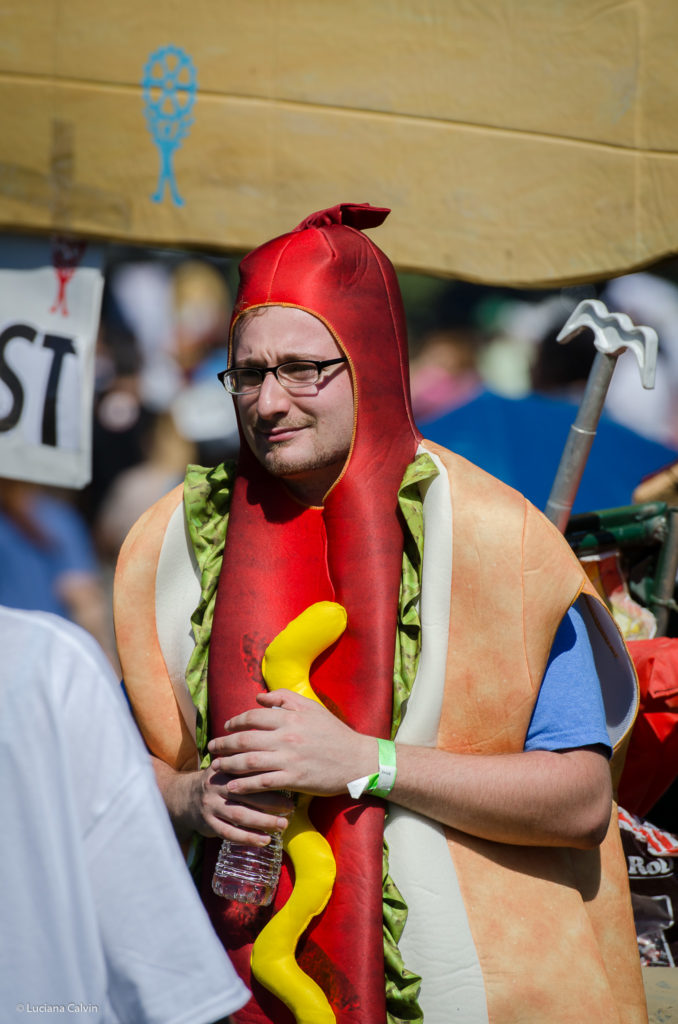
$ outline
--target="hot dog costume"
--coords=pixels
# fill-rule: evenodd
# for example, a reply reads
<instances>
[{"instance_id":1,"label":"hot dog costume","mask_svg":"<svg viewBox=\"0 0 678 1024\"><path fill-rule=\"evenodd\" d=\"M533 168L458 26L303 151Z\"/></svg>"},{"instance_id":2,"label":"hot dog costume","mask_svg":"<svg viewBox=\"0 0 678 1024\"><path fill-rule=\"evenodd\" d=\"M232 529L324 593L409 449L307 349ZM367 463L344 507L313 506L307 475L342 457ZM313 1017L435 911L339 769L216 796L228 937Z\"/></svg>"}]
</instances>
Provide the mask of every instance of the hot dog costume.
<instances>
[{"instance_id":1,"label":"hot dog costume","mask_svg":"<svg viewBox=\"0 0 678 1024\"><path fill-rule=\"evenodd\" d=\"M116 631L125 684L149 750L177 769L194 769L226 719L255 705L263 650L290 620L315 601L336 600L348 610L347 631L313 667L312 687L329 709L362 733L469 754L521 751L557 626L575 601L585 618L602 687L617 774L636 708L636 678L618 631L562 537L523 497L451 452L421 440L410 413L405 323L397 280L390 262L361 230L381 224L388 210L346 204L312 215L293 231L262 246L244 258L232 327L246 311L269 304L297 307L321 319L348 358L354 389L354 435L344 470L320 508L303 506L261 468L245 442L237 466L189 469L186 482L151 508L132 529L120 555L115 588ZM639 1022L647 1020L625 869L615 818L600 850L516 847L477 839L370 796L354 800L347 795L311 801L312 822L330 841L338 868L332 899L299 943L298 962L322 987L340 1024L425 1019L426 1024ZM250 943L271 913L286 901L293 884L285 868L273 908L251 908L213 896L210 881L220 842L205 841L201 890L215 927L255 997L235 1018L243 1024L293 1021L288 1009L249 977Z\"/></svg>"}]
</instances>

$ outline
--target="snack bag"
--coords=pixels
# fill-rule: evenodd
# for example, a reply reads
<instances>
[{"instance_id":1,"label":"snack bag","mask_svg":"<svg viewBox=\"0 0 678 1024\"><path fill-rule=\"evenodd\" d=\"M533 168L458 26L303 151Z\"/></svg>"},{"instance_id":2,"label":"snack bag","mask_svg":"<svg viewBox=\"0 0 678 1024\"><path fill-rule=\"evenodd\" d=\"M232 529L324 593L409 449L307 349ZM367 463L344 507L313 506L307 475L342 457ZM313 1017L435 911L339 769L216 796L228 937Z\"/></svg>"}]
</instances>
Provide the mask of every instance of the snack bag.
<instances>
[{"instance_id":1,"label":"snack bag","mask_svg":"<svg viewBox=\"0 0 678 1024\"><path fill-rule=\"evenodd\" d=\"M626 857L636 931L642 966L675 966L678 962L678 927L676 923L678 908L678 837L647 822L619 807L619 822L623 848Z\"/></svg>"}]
</instances>

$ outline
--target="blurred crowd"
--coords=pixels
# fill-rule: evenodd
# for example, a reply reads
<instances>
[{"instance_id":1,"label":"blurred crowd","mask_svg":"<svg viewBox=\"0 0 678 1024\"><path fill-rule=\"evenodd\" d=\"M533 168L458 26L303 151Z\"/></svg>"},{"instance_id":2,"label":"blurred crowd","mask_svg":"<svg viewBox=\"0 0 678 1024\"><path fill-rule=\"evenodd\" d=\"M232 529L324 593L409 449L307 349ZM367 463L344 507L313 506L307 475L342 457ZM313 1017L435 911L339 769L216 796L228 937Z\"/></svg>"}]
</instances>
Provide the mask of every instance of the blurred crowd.
<instances>
[{"instance_id":1,"label":"blurred crowd","mask_svg":"<svg viewBox=\"0 0 678 1024\"><path fill-rule=\"evenodd\" d=\"M238 438L232 404L215 376L226 365L226 339L237 270L237 259L112 249L107 269L97 345L91 485L78 494L7 480L0 481L0 604L53 611L86 627L99 641L117 670L111 611L112 577L120 545L132 524L155 500L182 481L187 463L214 465L237 454ZM620 357L573 512L629 505L641 480L678 462L678 288L669 274L642 272L597 285L528 293L403 274L401 280L410 333L412 394L415 417L424 436L451 448L517 488L543 509L567 435L589 375L595 351L588 330L564 345L555 340L571 312L583 298L601 298L611 311L626 312L635 323L655 327L660 342L655 389L644 392L635 358L629 351Z\"/></svg>"}]
</instances>

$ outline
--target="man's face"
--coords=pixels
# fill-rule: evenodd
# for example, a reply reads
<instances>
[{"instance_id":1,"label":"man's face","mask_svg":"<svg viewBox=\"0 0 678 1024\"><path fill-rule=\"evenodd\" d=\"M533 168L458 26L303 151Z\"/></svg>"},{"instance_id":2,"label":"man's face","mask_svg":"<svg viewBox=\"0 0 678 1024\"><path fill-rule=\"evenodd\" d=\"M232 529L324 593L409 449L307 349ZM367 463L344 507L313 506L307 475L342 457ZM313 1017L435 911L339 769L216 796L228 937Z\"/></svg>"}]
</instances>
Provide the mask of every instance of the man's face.
<instances>
[{"instance_id":1,"label":"man's face","mask_svg":"<svg viewBox=\"0 0 678 1024\"><path fill-rule=\"evenodd\" d=\"M293 493L308 504L321 504L324 497L341 472L351 446L354 418L353 387L347 362L324 369L318 384L302 389L286 390L270 372L257 393L236 396L244 435L251 449L261 464L271 475L283 478ZM273 366L298 359L327 360L343 355L329 331L320 320L308 313L294 308L272 306L244 319L236 334L231 364L235 366Z\"/></svg>"}]
</instances>

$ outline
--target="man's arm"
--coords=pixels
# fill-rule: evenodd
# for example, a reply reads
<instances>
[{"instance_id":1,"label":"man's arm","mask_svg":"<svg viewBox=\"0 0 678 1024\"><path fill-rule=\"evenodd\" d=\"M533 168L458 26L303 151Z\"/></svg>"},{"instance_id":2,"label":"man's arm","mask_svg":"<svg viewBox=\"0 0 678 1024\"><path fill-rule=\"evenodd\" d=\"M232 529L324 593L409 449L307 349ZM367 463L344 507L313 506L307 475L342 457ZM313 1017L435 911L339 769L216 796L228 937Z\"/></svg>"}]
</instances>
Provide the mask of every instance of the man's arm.
<instances>
[{"instance_id":1,"label":"man's arm","mask_svg":"<svg viewBox=\"0 0 678 1024\"><path fill-rule=\"evenodd\" d=\"M390 797L394 802L476 836L506 843L591 848L601 844L607 831L611 808L611 787L609 767L605 755L593 747L566 751L534 751L502 755L449 754L443 751L398 745L398 777Z\"/></svg>"},{"instance_id":2,"label":"man's arm","mask_svg":"<svg viewBox=\"0 0 678 1024\"><path fill-rule=\"evenodd\" d=\"M389 799L402 806L479 837L506 843L589 848L603 841L611 812L611 785L607 758L594 747L559 752L539 750L499 755L456 754L429 748L397 744L397 779ZM289 691L281 690L257 696L261 706L226 722L225 735L210 742L214 770L232 775L224 790L234 798L281 788L321 795L345 793L349 781L378 771L377 739L353 731L320 705Z\"/></svg>"}]
</instances>

